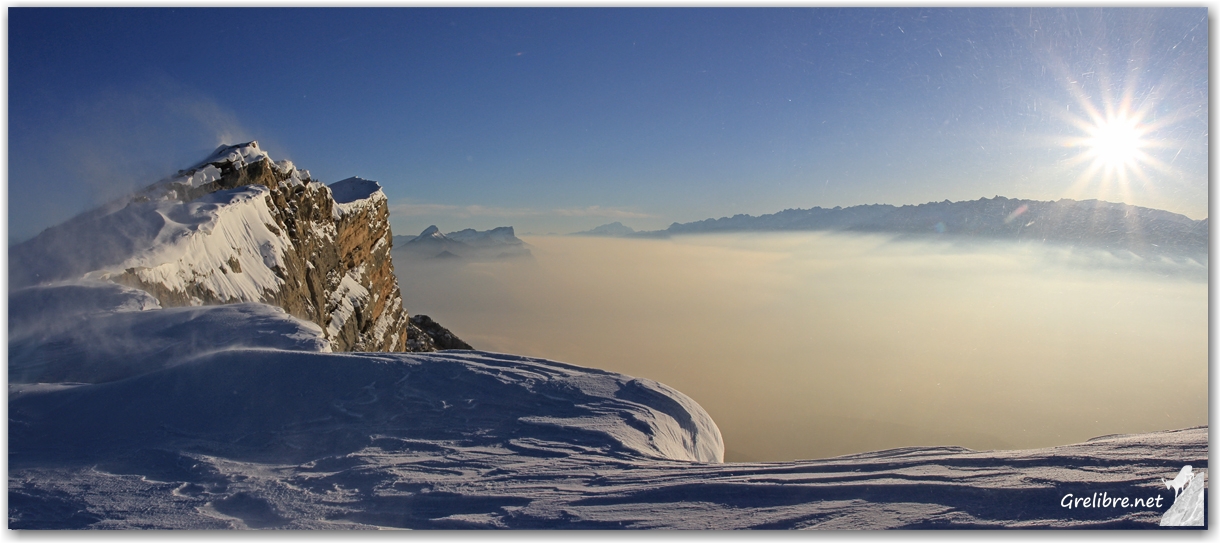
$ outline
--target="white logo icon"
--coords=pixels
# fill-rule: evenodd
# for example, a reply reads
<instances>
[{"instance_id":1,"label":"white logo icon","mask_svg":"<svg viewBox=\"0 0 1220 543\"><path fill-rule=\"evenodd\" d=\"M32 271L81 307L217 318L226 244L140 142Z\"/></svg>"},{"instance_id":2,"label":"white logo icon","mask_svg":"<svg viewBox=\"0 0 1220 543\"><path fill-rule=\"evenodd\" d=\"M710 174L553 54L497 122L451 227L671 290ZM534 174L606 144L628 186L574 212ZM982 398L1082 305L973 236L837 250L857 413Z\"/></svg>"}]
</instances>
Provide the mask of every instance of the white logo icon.
<instances>
[{"instance_id":1,"label":"white logo icon","mask_svg":"<svg viewBox=\"0 0 1220 543\"><path fill-rule=\"evenodd\" d=\"M1162 478L1162 482L1166 485L1167 489L1173 489L1175 492L1175 499L1176 499L1193 475L1192 466L1186 464L1180 471L1176 477L1171 481L1167 481Z\"/></svg>"},{"instance_id":2,"label":"white logo icon","mask_svg":"<svg viewBox=\"0 0 1220 543\"><path fill-rule=\"evenodd\" d=\"M1206 470L1201 470L1197 473L1193 473L1192 466L1188 465L1183 467L1175 478L1171 481L1161 479L1167 488L1175 490L1175 502L1163 516L1160 523L1161 526L1204 526L1204 502L1203 498L1206 478Z\"/></svg>"}]
</instances>

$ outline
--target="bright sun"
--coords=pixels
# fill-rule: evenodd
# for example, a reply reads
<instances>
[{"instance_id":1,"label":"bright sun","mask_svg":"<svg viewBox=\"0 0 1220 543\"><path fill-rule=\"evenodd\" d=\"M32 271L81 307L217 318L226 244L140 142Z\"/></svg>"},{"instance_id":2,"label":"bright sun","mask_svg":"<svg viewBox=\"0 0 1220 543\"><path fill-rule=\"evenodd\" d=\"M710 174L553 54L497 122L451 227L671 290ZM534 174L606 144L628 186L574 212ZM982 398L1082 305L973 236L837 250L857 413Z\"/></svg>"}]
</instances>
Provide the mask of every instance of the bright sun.
<instances>
[{"instance_id":1,"label":"bright sun","mask_svg":"<svg viewBox=\"0 0 1220 543\"><path fill-rule=\"evenodd\" d=\"M1087 129L1088 137L1082 142L1088 156L1094 160L1094 168L1121 173L1142 161L1144 156L1142 149L1146 144L1142 137L1146 131L1135 119L1122 115L1101 120Z\"/></svg>"},{"instance_id":2,"label":"bright sun","mask_svg":"<svg viewBox=\"0 0 1220 543\"><path fill-rule=\"evenodd\" d=\"M1155 190L1150 184L1149 170L1166 171L1168 167L1151 154L1153 149L1166 145L1152 136L1168 120L1162 119L1152 122L1145 122L1150 102L1139 108L1133 108L1129 96L1118 102L1107 101L1101 108L1087 100L1081 95L1080 100L1084 115L1068 117L1069 122L1076 127L1080 135L1062 140L1066 146L1075 148L1080 151L1065 163L1069 167L1084 166L1075 183L1067 192L1068 197L1116 198L1122 201L1131 201L1133 184L1137 184L1145 190Z\"/></svg>"}]
</instances>

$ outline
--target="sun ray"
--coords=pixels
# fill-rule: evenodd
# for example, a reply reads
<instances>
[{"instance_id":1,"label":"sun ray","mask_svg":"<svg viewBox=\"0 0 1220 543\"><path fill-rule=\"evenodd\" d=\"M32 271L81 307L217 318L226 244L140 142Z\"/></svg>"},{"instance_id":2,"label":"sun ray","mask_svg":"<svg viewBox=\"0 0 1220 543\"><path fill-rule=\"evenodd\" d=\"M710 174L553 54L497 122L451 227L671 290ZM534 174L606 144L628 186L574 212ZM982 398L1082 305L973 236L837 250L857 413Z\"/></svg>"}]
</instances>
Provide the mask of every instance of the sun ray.
<instances>
[{"instance_id":1,"label":"sun ray","mask_svg":"<svg viewBox=\"0 0 1220 543\"><path fill-rule=\"evenodd\" d=\"M1130 201L1133 195L1132 184L1139 183L1139 188L1149 192L1155 192L1148 174L1152 171L1168 171L1169 167L1154 156L1151 151L1165 147L1165 143L1152 136L1156 130L1173 123L1176 119L1162 118L1147 122L1156 100L1155 92L1137 101L1130 82L1118 96L1103 92L1092 98L1078 82L1069 80L1067 89L1076 102L1076 114L1064 116L1069 125L1076 129L1077 135L1061 139L1066 147L1079 149L1075 155L1064 162L1070 168L1080 168L1079 174L1067 192L1067 197L1076 198L1089 193L1104 199L1115 194L1124 201Z\"/></svg>"}]
</instances>

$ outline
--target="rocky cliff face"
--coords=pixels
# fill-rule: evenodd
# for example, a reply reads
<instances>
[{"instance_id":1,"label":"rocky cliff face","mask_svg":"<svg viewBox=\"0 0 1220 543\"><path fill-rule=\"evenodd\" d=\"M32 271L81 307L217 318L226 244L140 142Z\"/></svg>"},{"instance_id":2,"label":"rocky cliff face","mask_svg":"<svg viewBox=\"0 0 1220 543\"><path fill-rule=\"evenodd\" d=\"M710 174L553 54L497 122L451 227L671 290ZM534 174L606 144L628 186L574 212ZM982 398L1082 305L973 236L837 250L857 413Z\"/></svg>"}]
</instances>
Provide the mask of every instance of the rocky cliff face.
<instances>
[{"instance_id":1,"label":"rocky cliff face","mask_svg":"<svg viewBox=\"0 0 1220 543\"><path fill-rule=\"evenodd\" d=\"M204 161L146 189L132 197L80 216L10 249L10 288L83 277L107 280L145 290L167 307L256 302L277 305L296 317L319 324L334 350L353 351L436 350L427 333L413 326L403 306L390 254L392 241L386 198L377 183L355 177L325 186L288 161L274 162L253 142L241 145L223 146Z\"/></svg>"}]
</instances>

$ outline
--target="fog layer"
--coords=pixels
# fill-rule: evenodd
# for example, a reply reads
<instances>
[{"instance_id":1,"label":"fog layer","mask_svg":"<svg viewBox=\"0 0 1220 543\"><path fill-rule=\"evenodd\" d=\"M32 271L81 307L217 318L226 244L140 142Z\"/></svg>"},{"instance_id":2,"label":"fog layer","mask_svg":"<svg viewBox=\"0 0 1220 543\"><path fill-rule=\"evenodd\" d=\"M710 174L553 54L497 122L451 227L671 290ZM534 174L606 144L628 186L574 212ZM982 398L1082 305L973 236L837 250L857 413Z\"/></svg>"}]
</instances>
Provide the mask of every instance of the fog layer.
<instances>
[{"instance_id":1,"label":"fog layer","mask_svg":"<svg viewBox=\"0 0 1220 543\"><path fill-rule=\"evenodd\" d=\"M1194 261L1150 262L1105 253L1009 243L969 245L892 240L886 237L801 233L692 236L663 240L527 237L536 259L461 263L418 262L395 250L395 263L408 310L429 315L479 349L542 357L656 379L693 397L711 414L723 433L727 460L783 460L821 457L913 445L959 445L975 449L1026 448L1078 442L1104 434L1140 432L1207 424L1207 269Z\"/></svg>"}]
</instances>

